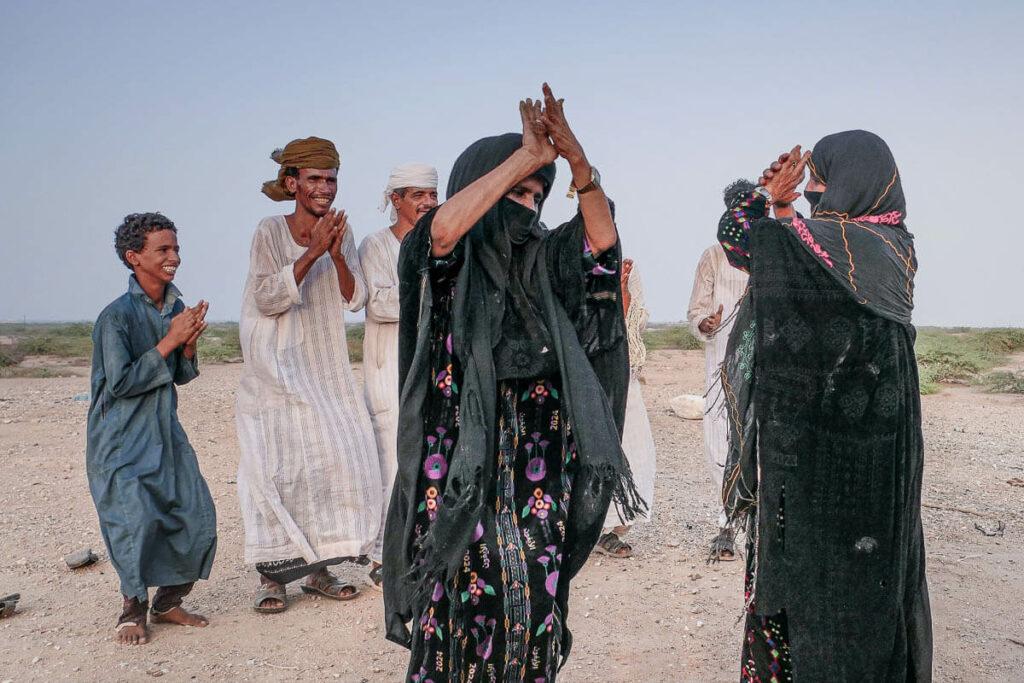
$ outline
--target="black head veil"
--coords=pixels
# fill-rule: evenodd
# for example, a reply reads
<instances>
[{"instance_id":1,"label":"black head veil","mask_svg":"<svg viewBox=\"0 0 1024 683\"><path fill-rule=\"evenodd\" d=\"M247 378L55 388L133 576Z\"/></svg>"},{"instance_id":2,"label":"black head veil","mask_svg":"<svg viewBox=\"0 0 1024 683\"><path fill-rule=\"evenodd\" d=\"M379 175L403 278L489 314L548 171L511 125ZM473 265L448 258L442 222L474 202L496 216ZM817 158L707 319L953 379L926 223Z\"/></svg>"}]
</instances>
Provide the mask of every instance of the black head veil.
<instances>
[{"instance_id":1,"label":"black head veil","mask_svg":"<svg viewBox=\"0 0 1024 683\"><path fill-rule=\"evenodd\" d=\"M827 187L814 215L843 215L849 218L890 214L895 211L900 213L900 225L906 216L906 204L896 162L887 144L876 134L861 130L852 130L826 136L815 145L808 166L813 176Z\"/></svg>"},{"instance_id":2,"label":"black head veil","mask_svg":"<svg viewBox=\"0 0 1024 683\"><path fill-rule=\"evenodd\" d=\"M879 315L905 324L910 322L913 305L913 282L917 267L913 237L905 228L906 203L896 162L887 144L876 134L861 130L852 130L826 136L814 146L808 167L815 178L827 186L811 217L793 219L792 224L803 246L861 303Z\"/></svg>"}]
</instances>

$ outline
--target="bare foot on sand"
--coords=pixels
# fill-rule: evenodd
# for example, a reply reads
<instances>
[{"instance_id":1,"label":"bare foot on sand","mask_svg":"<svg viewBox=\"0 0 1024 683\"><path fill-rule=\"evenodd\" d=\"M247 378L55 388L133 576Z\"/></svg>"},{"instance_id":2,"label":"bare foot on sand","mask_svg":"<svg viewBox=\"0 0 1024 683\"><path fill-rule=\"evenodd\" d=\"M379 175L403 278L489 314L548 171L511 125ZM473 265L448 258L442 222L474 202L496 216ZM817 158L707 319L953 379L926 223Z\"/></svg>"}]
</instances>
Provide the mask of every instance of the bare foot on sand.
<instances>
[{"instance_id":1,"label":"bare foot on sand","mask_svg":"<svg viewBox=\"0 0 1024 683\"><path fill-rule=\"evenodd\" d=\"M116 641L122 645L139 645L148 643L148 631L145 624L138 625L131 622L127 622L120 625L116 630Z\"/></svg>"},{"instance_id":2,"label":"bare foot on sand","mask_svg":"<svg viewBox=\"0 0 1024 683\"><path fill-rule=\"evenodd\" d=\"M207 619L201 615L189 613L179 606L160 614L151 614L151 623L166 623L197 627L205 627L210 623Z\"/></svg>"}]
</instances>

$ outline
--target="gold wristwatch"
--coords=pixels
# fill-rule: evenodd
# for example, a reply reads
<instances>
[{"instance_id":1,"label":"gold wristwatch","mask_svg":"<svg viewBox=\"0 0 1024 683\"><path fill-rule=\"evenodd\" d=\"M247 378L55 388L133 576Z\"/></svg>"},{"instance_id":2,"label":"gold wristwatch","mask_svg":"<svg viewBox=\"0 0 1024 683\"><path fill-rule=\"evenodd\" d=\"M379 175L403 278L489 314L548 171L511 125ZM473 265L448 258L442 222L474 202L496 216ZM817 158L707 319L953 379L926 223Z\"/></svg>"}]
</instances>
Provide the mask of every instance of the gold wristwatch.
<instances>
[{"instance_id":1,"label":"gold wristwatch","mask_svg":"<svg viewBox=\"0 0 1024 683\"><path fill-rule=\"evenodd\" d=\"M572 199L578 194L583 194L594 190L600 187L600 175L596 167L590 166L591 175L590 182L578 189L575 186L571 181L567 194L568 198Z\"/></svg>"}]
</instances>

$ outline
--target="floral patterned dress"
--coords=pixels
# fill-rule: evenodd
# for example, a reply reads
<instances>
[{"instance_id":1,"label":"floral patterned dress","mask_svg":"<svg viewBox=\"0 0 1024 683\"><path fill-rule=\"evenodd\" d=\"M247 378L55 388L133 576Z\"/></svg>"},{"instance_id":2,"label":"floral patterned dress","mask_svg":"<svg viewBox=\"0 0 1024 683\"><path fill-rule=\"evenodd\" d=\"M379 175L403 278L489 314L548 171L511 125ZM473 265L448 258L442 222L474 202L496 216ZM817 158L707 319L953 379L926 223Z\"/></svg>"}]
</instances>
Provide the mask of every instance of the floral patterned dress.
<instances>
[{"instance_id":1,"label":"floral patterned dress","mask_svg":"<svg viewBox=\"0 0 1024 683\"><path fill-rule=\"evenodd\" d=\"M557 376L499 381L498 390L498 436L496 498L478 525L460 572L446 584L436 582L428 605L413 626L413 654L407 679L416 683L506 681L553 682L559 661L562 618L555 599L577 456L572 431L563 414L560 397L560 380ZM451 324L456 277L462 262L453 257L430 260L434 301L430 337L432 396L424 417L424 455L417 488L415 538L422 538L442 507L447 472L459 431L459 359L453 354ZM583 263L588 277L617 277L614 264L586 253Z\"/></svg>"}]
</instances>

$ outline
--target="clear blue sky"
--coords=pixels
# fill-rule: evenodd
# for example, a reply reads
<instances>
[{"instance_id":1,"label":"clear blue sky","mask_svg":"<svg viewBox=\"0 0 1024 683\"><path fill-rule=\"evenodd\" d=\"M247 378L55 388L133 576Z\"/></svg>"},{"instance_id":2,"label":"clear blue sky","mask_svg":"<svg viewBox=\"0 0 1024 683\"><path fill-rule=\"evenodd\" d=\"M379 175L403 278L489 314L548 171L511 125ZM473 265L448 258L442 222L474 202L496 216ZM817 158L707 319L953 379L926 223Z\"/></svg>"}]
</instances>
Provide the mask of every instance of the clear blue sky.
<instances>
[{"instance_id":1,"label":"clear blue sky","mask_svg":"<svg viewBox=\"0 0 1024 683\"><path fill-rule=\"evenodd\" d=\"M349 211L357 239L386 225L376 207L390 166L412 160L434 163L445 182L453 159L480 136L517 129L517 99L538 94L542 80L551 82L616 205L625 251L639 263L654 321L682 320L697 259L714 238L722 187L737 176L754 176L778 152L848 128L869 128L888 140L900 165L920 261L915 319L918 324L1024 325L1018 207L1024 102L1024 2L789 3L582 2L564 3L421 2L43 2L8 0L0 5L0 146L0 320L88 320L125 289L127 274L112 250L112 230L128 212L160 210L177 222L184 261L176 281L188 300L210 299L212 320L237 320L252 233L260 217L286 210L259 194L260 183L276 174L268 153L291 139L315 134L335 140L342 156L339 204ZM571 204L560 190L544 211L549 225L569 216ZM556 185L561 191L570 179L563 164Z\"/></svg>"}]
</instances>

